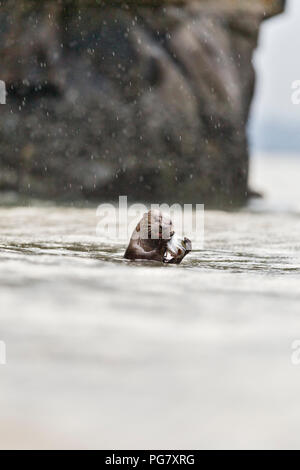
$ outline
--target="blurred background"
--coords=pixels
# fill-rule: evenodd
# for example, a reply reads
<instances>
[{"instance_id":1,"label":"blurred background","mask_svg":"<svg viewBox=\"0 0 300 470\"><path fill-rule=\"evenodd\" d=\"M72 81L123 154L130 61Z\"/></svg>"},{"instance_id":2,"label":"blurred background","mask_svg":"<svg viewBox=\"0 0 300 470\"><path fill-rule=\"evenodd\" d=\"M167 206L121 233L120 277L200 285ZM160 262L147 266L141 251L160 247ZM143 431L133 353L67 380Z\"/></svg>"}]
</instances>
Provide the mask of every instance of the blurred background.
<instances>
[{"instance_id":1,"label":"blurred background","mask_svg":"<svg viewBox=\"0 0 300 470\"><path fill-rule=\"evenodd\" d=\"M7 449L208 449L299 448L299 417L300 367L293 358L293 342L300 337L299 301L300 251L299 144L298 127L300 107L291 103L292 81L300 79L297 54L300 7L296 0L218 0L131 2L66 1L46 2L8 0L0 5L1 80L7 82L7 104L0 107L0 341L5 341L7 365L0 365L0 448ZM130 201L205 203L205 245L197 234L192 238L193 250L179 266L124 261L125 243L100 231L95 207L102 202L116 201L119 195L127 195Z\"/></svg>"},{"instance_id":2,"label":"blurred background","mask_svg":"<svg viewBox=\"0 0 300 470\"><path fill-rule=\"evenodd\" d=\"M291 0L286 4L285 13L264 24L260 34L260 46L254 56L254 61L257 74L256 92L252 108L250 123L250 131L251 145L253 153L261 152L278 153L299 153L299 106L293 104L291 99L292 91L292 83L299 78L299 62L295 56L299 41L297 30L300 12L299 6L296 1Z\"/></svg>"}]
</instances>

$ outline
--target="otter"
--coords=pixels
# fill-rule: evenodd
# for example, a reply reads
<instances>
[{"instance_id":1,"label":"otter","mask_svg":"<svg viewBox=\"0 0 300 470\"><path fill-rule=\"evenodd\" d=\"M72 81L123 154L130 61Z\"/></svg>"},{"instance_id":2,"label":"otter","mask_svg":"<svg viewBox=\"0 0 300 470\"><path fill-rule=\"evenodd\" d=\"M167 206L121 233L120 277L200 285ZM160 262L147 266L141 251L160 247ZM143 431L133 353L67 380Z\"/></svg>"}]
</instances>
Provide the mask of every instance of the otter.
<instances>
[{"instance_id":1,"label":"otter","mask_svg":"<svg viewBox=\"0 0 300 470\"><path fill-rule=\"evenodd\" d=\"M124 259L137 260L149 260L169 263L174 264L179 264L186 255L191 251L192 247L190 240L186 238L181 242L175 235L172 220L166 215L157 210L152 210L144 214L141 220L136 227L132 235L128 246L124 255Z\"/></svg>"},{"instance_id":2,"label":"otter","mask_svg":"<svg viewBox=\"0 0 300 470\"><path fill-rule=\"evenodd\" d=\"M132 234L129 244L124 255L124 259L137 260L151 260L163 262L167 245L174 233L172 221L169 217L157 210L151 210L147 213L145 213Z\"/></svg>"}]
</instances>

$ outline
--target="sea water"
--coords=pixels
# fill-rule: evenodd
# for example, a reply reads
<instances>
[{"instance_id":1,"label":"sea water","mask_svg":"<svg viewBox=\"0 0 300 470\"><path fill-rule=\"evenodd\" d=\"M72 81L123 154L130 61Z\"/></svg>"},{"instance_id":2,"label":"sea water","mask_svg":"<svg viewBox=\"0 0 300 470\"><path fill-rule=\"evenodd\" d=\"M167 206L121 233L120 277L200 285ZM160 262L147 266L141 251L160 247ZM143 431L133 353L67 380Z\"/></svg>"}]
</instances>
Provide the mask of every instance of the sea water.
<instances>
[{"instance_id":1,"label":"sea water","mask_svg":"<svg viewBox=\"0 0 300 470\"><path fill-rule=\"evenodd\" d=\"M253 448L300 447L300 367L297 354L297 342L300 338L300 157L266 156L253 159L251 176L253 189L265 191L265 198L253 201L245 208L234 212L205 211L205 249L197 238L192 239L193 250L179 266L123 260L125 242L111 241L96 234L96 209L63 208L54 206L0 207L0 339L6 350L6 364L0 365L0 448Z\"/></svg>"}]
</instances>

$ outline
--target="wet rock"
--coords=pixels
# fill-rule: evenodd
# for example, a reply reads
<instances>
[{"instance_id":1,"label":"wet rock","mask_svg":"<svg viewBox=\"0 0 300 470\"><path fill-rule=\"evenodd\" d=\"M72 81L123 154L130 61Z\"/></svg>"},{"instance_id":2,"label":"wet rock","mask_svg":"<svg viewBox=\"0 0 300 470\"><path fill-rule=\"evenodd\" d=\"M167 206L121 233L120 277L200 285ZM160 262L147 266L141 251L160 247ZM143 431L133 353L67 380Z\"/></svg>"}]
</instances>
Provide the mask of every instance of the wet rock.
<instances>
[{"instance_id":1,"label":"wet rock","mask_svg":"<svg viewBox=\"0 0 300 470\"><path fill-rule=\"evenodd\" d=\"M248 149L245 129L254 88L254 73L251 61L262 19L282 11L285 2L280 0L228 1L164 1L99 2L62 0L58 2L18 2L10 0L0 9L0 52L3 59L0 79L6 82L8 93L7 105L1 105L0 126L0 190L16 190L21 194L47 198L70 199L115 199L124 193L132 200L175 202L196 202L216 205L241 204L247 199L248 183Z\"/></svg>"}]
</instances>

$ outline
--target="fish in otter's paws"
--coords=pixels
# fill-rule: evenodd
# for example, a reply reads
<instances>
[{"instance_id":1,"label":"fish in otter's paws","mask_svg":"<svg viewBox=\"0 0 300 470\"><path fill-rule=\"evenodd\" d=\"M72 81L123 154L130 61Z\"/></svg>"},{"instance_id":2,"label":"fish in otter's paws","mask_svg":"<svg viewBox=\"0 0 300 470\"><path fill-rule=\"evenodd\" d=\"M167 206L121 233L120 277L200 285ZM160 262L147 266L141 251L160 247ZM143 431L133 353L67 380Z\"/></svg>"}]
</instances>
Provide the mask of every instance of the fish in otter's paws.
<instances>
[{"instance_id":1,"label":"fish in otter's paws","mask_svg":"<svg viewBox=\"0 0 300 470\"><path fill-rule=\"evenodd\" d=\"M133 233L128 246L124 255L124 259L137 260L151 260L174 264L179 264L186 255L191 251L192 247L190 240L186 238L180 240L174 232L173 224L169 216L162 213L158 210L153 210L144 214L141 220L138 224Z\"/></svg>"}]
</instances>

